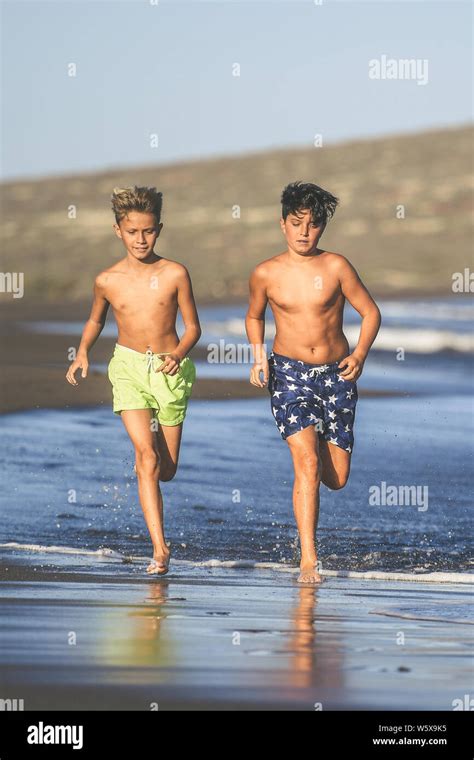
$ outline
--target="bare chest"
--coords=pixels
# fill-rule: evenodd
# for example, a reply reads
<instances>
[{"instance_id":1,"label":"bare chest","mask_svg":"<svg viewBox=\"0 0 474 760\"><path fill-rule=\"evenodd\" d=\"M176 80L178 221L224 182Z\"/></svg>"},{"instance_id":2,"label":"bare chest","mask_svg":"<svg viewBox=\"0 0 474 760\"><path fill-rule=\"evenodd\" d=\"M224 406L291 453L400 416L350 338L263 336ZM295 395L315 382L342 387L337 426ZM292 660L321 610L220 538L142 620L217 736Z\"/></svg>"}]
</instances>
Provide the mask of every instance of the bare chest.
<instances>
[{"instance_id":1,"label":"bare chest","mask_svg":"<svg viewBox=\"0 0 474 760\"><path fill-rule=\"evenodd\" d=\"M278 277L272 282L271 287L266 290L270 303L280 310L290 313L311 312L318 314L337 308L343 298L338 280L328 273L316 271L305 273L299 273L290 277Z\"/></svg>"},{"instance_id":2,"label":"bare chest","mask_svg":"<svg viewBox=\"0 0 474 760\"><path fill-rule=\"evenodd\" d=\"M170 286L158 276L152 276L142 280L127 280L114 286L108 294L108 299L117 315L135 314L139 311L151 315L171 309L177 304L176 288Z\"/></svg>"}]
</instances>

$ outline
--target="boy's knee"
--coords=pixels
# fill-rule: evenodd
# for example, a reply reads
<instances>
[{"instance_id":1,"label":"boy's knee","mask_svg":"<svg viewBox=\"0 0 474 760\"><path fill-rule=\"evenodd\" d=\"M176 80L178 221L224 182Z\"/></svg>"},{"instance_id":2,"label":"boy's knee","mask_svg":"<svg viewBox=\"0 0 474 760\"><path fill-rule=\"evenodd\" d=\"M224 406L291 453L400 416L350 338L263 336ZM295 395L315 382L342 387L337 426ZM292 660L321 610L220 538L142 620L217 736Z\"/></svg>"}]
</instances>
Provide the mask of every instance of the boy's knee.
<instances>
[{"instance_id":1,"label":"boy's knee","mask_svg":"<svg viewBox=\"0 0 474 760\"><path fill-rule=\"evenodd\" d=\"M336 482L331 482L329 486L330 490L340 490L345 487L346 483Z\"/></svg>"},{"instance_id":2,"label":"boy's knee","mask_svg":"<svg viewBox=\"0 0 474 760\"><path fill-rule=\"evenodd\" d=\"M320 480L321 472L321 464L320 459L315 452L308 452L297 457L295 461L295 469L298 476L313 480Z\"/></svg>"},{"instance_id":3,"label":"boy's knee","mask_svg":"<svg viewBox=\"0 0 474 760\"><path fill-rule=\"evenodd\" d=\"M160 473L160 480L164 482L170 481L175 477L177 470L177 466L173 465L175 466L170 466L161 468Z\"/></svg>"},{"instance_id":4,"label":"boy's knee","mask_svg":"<svg viewBox=\"0 0 474 760\"><path fill-rule=\"evenodd\" d=\"M136 464L137 472L154 472L159 470L160 458L158 452L151 446L145 446L136 450Z\"/></svg>"},{"instance_id":5,"label":"boy's knee","mask_svg":"<svg viewBox=\"0 0 474 760\"><path fill-rule=\"evenodd\" d=\"M331 479L328 486L331 490L340 490L346 486L349 477L349 473L346 474L338 475Z\"/></svg>"}]
</instances>

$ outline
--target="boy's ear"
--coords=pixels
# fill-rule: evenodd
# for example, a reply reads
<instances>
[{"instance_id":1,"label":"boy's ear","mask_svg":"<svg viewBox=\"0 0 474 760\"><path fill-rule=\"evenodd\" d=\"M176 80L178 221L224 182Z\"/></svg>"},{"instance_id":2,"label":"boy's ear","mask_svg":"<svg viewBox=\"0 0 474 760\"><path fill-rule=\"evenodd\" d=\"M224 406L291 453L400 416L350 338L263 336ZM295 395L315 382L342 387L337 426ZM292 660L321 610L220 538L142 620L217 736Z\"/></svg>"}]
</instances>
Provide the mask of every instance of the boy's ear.
<instances>
[{"instance_id":1,"label":"boy's ear","mask_svg":"<svg viewBox=\"0 0 474 760\"><path fill-rule=\"evenodd\" d=\"M113 224L113 228L118 238L122 239L122 237L119 225L115 224Z\"/></svg>"}]
</instances>

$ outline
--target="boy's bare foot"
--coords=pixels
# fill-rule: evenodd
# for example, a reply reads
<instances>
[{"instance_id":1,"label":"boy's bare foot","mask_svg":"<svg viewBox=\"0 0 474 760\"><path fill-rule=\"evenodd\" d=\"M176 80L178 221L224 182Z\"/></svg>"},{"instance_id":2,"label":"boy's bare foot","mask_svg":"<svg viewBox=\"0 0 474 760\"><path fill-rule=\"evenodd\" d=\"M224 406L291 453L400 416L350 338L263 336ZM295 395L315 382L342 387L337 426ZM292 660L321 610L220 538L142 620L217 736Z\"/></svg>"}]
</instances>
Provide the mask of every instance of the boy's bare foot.
<instances>
[{"instance_id":1,"label":"boy's bare foot","mask_svg":"<svg viewBox=\"0 0 474 760\"><path fill-rule=\"evenodd\" d=\"M300 568L300 574L298 578L298 583L323 583L323 578L319 573L317 568L318 566L318 561L317 560L307 563L301 563Z\"/></svg>"},{"instance_id":2,"label":"boy's bare foot","mask_svg":"<svg viewBox=\"0 0 474 760\"><path fill-rule=\"evenodd\" d=\"M150 564L147 568L147 573L152 574L163 575L167 574L169 568L170 556L170 551L166 552L162 552L159 554L155 554Z\"/></svg>"}]
</instances>

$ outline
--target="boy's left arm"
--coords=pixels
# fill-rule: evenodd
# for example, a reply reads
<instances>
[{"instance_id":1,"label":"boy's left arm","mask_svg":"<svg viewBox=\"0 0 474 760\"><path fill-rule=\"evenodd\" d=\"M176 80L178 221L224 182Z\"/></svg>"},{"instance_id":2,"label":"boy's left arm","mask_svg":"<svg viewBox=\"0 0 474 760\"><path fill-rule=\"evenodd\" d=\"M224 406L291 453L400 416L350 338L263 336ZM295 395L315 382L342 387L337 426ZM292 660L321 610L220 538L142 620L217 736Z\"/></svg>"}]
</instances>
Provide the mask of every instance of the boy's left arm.
<instances>
[{"instance_id":1,"label":"boy's left arm","mask_svg":"<svg viewBox=\"0 0 474 760\"><path fill-rule=\"evenodd\" d=\"M177 292L178 306L181 313L185 328L185 330L175 350L165 358L164 363L157 369L162 371L166 374L174 375L178 370L181 361L198 341L201 335L201 329L194 298L190 276L187 270L183 265L179 265L179 269L177 273Z\"/></svg>"},{"instance_id":2,"label":"boy's left arm","mask_svg":"<svg viewBox=\"0 0 474 760\"><path fill-rule=\"evenodd\" d=\"M381 322L381 314L374 300L360 279L356 270L345 257L341 257L342 261L339 262L339 276L342 292L347 300L362 317L361 327L357 345L353 352L342 360L338 366L346 368L340 374L344 379L354 381L361 375L366 358L379 330Z\"/></svg>"}]
</instances>

